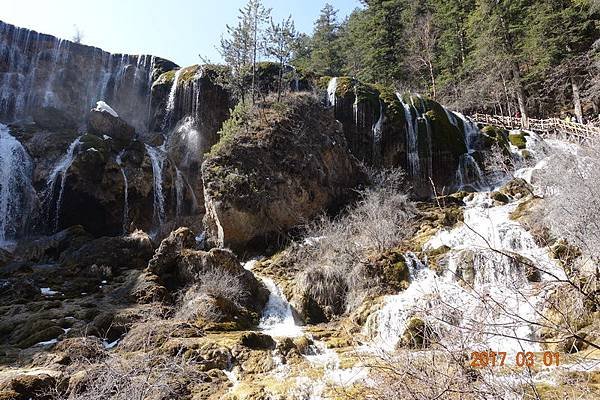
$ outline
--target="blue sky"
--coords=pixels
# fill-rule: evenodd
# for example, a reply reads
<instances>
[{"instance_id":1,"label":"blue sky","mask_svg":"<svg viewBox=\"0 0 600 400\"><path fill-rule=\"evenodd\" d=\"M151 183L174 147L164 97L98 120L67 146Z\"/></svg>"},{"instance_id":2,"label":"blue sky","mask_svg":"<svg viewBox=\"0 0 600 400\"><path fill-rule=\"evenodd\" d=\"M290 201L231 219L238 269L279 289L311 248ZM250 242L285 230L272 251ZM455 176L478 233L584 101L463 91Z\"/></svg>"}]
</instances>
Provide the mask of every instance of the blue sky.
<instances>
[{"instance_id":1,"label":"blue sky","mask_svg":"<svg viewBox=\"0 0 600 400\"><path fill-rule=\"evenodd\" d=\"M151 54L169 59L183 66L199 63L198 53L213 61L221 61L215 47L225 30L225 24L236 24L238 11L247 0L171 0L155 1L133 0L0 0L0 20L23 27L69 39L73 37L76 24L84 34L83 43L99 47L114 53ZM282 19L291 13L299 31L310 32L321 8L327 1L340 11L337 16L341 19L361 4L357 0L264 0L265 5L272 8L274 19Z\"/></svg>"}]
</instances>

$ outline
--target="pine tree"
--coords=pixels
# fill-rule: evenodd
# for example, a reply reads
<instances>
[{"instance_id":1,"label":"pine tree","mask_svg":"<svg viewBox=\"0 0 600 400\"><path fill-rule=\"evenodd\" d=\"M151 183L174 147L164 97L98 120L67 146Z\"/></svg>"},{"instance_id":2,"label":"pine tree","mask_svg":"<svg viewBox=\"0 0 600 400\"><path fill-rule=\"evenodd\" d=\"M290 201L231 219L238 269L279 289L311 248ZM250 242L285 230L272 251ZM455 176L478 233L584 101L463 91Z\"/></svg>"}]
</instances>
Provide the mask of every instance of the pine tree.
<instances>
[{"instance_id":1,"label":"pine tree","mask_svg":"<svg viewBox=\"0 0 600 400\"><path fill-rule=\"evenodd\" d=\"M277 95L278 101L280 100L282 91L282 85L284 69L289 62L292 56L297 34L291 15L287 18L279 23L275 23L271 18L270 26L267 28L266 35L266 54L275 58L279 64L278 85L278 91Z\"/></svg>"},{"instance_id":2,"label":"pine tree","mask_svg":"<svg viewBox=\"0 0 600 400\"><path fill-rule=\"evenodd\" d=\"M261 0L249 0L245 7L241 9L238 18L238 25L234 27L227 25L227 33L229 37L221 39L220 52L226 63L232 67L233 77L234 82L237 89L240 93L243 101L247 88L245 82L245 78L248 69L251 69L251 97L253 102L255 101L256 83L256 67L258 58L264 49L264 25L268 21L271 10L264 7Z\"/></svg>"},{"instance_id":3,"label":"pine tree","mask_svg":"<svg viewBox=\"0 0 600 400\"><path fill-rule=\"evenodd\" d=\"M517 101L519 113L526 126L528 116L527 101L521 68L521 55L519 38L523 37L527 4L527 0L512 0L508 1L494 0L477 0L475 11L470 15L470 35L474 45L474 50L471 67L473 68L471 79L479 79L474 83L484 89L482 76L485 75L488 85L487 89L497 92L500 87L504 92L509 113L512 113L510 97L514 96Z\"/></svg>"},{"instance_id":4,"label":"pine tree","mask_svg":"<svg viewBox=\"0 0 600 400\"><path fill-rule=\"evenodd\" d=\"M322 76L326 75L333 76L340 75L342 68L343 62L339 40L339 25L337 21L337 11L330 4L326 4L322 10L320 15L316 22L311 42L311 52L309 68L314 73Z\"/></svg>"}]
</instances>

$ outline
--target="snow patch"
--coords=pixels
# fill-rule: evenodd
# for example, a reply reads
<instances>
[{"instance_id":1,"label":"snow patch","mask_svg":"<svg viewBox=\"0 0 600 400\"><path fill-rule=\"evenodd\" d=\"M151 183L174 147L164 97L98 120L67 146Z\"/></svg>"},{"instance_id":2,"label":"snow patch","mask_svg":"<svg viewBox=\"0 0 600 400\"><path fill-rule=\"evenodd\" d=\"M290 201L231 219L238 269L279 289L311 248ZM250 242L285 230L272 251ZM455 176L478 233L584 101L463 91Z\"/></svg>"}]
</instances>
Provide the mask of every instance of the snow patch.
<instances>
[{"instance_id":1,"label":"snow patch","mask_svg":"<svg viewBox=\"0 0 600 400\"><path fill-rule=\"evenodd\" d=\"M118 118L119 117L115 110L111 108L108 104L103 101L97 101L95 109L94 107L94 111L105 112L109 113L111 115L116 118Z\"/></svg>"}]
</instances>

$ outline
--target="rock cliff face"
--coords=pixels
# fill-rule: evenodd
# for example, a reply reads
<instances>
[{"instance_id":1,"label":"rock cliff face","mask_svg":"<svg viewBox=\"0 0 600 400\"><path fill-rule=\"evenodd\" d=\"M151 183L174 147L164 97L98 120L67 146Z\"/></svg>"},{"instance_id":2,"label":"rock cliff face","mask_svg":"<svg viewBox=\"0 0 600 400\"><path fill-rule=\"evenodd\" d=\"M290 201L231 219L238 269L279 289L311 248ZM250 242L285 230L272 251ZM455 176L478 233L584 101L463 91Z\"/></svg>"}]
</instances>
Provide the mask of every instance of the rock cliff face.
<instances>
[{"instance_id":1,"label":"rock cliff face","mask_svg":"<svg viewBox=\"0 0 600 400\"><path fill-rule=\"evenodd\" d=\"M307 94L300 94L285 102L281 111L266 108L248 116L248 125L233 127L205 161L202 168L206 211L205 221L209 233L217 245L239 250L249 247L263 248L278 235L328 209L339 207L351 197L353 188L365 180L356 160L347 150L346 142L335 120L314 97Z\"/></svg>"},{"instance_id":2,"label":"rock cliff face","mask_svg":"<svg viewBox=\"0 0 600 400\"><path fill-rule=\"evenodd\" d=\"M375 85L369 85L348 77L337 77L330 80L327 91L327 101L334 109L336 119L341 122L350 149L355 156L369 165L377 167L401 167L406 170L411 181L415 195L419 197L431 197L432 191L430 176L437 190L458 190L478 183L480 176L467 169L477 168L470 154L480 149L471 138L473 131L478 131L477 127L459 114L451 112L435 101L417 95L394 93L391 89Z\"/></svg>"},{"instance_id":3,"label":"rock cliff face","mask_svg":"<svg viewBox=\"0 0 600 400\"><path fill-rule=\"evenodd\" d=\"M153 82L161 73L176 67L172 62L152 56L135 56L123 54L111 54L100 49L75 43L48 35L10 25L0 21L0 121L7 122L29 118L40 113L40 109L51 108L61 110L67 120L82 124L88 111L97 101L102 100L110 104L127 121L141 131L146 131L153 106L150 101L150 88Z\"/></svg>"}]
</instances>

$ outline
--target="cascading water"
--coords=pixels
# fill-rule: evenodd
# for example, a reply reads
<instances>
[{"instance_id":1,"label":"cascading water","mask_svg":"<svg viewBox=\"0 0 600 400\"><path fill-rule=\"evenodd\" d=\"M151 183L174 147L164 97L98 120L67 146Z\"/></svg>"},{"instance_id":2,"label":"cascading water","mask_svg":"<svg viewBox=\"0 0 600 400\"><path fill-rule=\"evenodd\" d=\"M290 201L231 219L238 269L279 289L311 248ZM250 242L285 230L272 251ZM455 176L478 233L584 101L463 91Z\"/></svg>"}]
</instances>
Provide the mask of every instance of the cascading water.
<instances>
[{"instance_id":1,"label":"cascading water","mask_svg":"<svg viewBox=\"0 0 600 400\"><path fill-rule=\"evenodd\" d=\"M335 107L336 103L337 80L337 77L334 77L329 81L327 89L327 97L328 105L331 106Z\"/></svg>"},{"instance_id":2,"label":"cascading water","mask_svg":"<svg viewBox=\"0 0 600 400\"><path fill-rule=\"evenodd\" d=\"M403 102L402 97L399 92L395 94L402 105L403 105L406 123L407 146L408 170L411 177L419 177L421 172L418 148L418 125L417 120L412 111L411 106ZM412 105L412 109L414 109L416 114L416 109Z\"/></svg>"},{"instance_id":3,"label":"cascading water","mask_svg":"<svg viewBox=\"0 0 600 400\"><path fill-rule=\"evenodd\" d=\"M81 137L77 137L69 146L66 153L54 167L47 180L46 189L47 191L45 204L48 210L49 221L54 221L53 229L58 231L59 224L60 212L67 175L68 170L73 162L75 156L75 152L80 142ZM55 197L55 192L60 178L60 185L58 188L58 196L56 199L53 215L50 216L52 201Z\"/></svg>"},{"instance_id":4,"label":"cascading water","mask_svg":"<svg viewBox=\"0 0 600 400\"><path fill-rule=\"evenodd\" d=\"M287 300L279 288L271 278L261 278L270 293L269 298L264 310L258 327L263 330L269 335L277 337L292 337L302 335L302 331L300 327L296 325L293 315L291 307Z\"/></svg>"},{"instance_id":5,"label":"cascading water","mask_svg":"<svg viewBox=\"0 0 600 400\"><path fill-rule=\"evenodd\" d=\"M0 169L1 173L0 178L0 246L5 245L7 240L12 239L22 233L31 215L35 194L31 181L32 169L32 162L28 154L19 141L10 135L7 125L0 124Z\"/></svg>"},{"instance_id":6,"label":"cascading water","mask_svg":"<svg viewBox=\"0 0 600 400\"><path fill-rule=\"evenodd\" d=\"M122 162L122 158L124 153L124 150L117 155L116 161L120 168L121 173L124 181L124 197L123 220L123 234L127 234L128 230L129 213L128 192L128 181L126 173Z\"/></svg>"},{"instance_id":7,"label":"cascading water","mask_svg":"<svg viewBox=\"0 0 600 400\"><path fill-rule=\"evenodd\" d=\"M444 108L449 120L454 126L459 127L457 116L461 119L463 132L467 153L462 155L459 161L459 165L456 174L457 190L464 190L477 191L490 189L486 181L485 176L476 160L473 156L475 152L475 144L480 133L478 126L472 121L460 113L456 112L452 112Z\"/></svg>"},{"instance_id":8,"label":"cascading water","mask_svg":"<svg viewBox=\"0 0 600 400\"><path fill-rule=\"evenodd\" d=\"M173 82L168 98L165 110L165 114L162 126L163 131L171 124L173 117L173 113L175 109L176 100L179 81L179 79L183 71L183 68L180 68L175 74Z\"/></svg>"},{"instance_id":9,"label":"cascading water","mask_svg":"<svg viewBox=\"0 0 600 400\"><path fill-rule=\"evenodd\" d=\"M153 172L153 189L154 193L153 216L154 223L158 230L162 228L165 218L165 207L164 202L165 202L162 185L163 185L163 170L166 159L166 153L162 150L146 144L145 146L147 154L150 158Z\"/></svg>"},{"instance_id":10,"label":"cascading water","mask_svg":"<svg viewBox=\"0 0 600 400\"><path fill-rule=\"evenodd\" d=\"M373 162L377 165L381 165L382 147L382 129L384 118L384 109L383 102L379 99L379 106L380 104L379 113L379 117L376 123L372 126L373 140Z\"/></svg>"},{"instance_id":11,"label":"cascading water","mask_svg":"<svg viewBox=\"0 0 600 400\"><path fill-rule=\"evenodd\" d=\"M412 317L417 317L423 320L437 332L442 345L451 350L490 348L515 354L523 349L527 351L538 351L540 346L530 341L537 337L535 320L539 317L535 308L554 288L553 277L564 277L564 271L549 258L547 249L539 247L530 233L510 217L510 213L518 207L519 201L496 207L487 192L473 194L464 211L464 222L453 229L440 231L424 245L424 250L435 250L447 245L447 268L441 277L412 254L407 254L406 261L410 271L411 281L408 289L394 296L389 296L381 310L373 314L365 326L365 333L373 337L376 347L386 350L394 349ZM532 278L529 264L537 267L541 273L537 278Z\"/></svg>"},{"instance_id":12,"label":"cascading water","mask_svg":"<svg viewBox=\"0 0 600 400\"><path fill-rule=\"evenodd\" d=\"M46 106L56 106L71 115L83 116L96 101L103 100L112 104L125 114L127 120L141 129L145 128L150 110L150 89L155 58L146 56L112 55L104 51L26 29L13 26L0 21L0 57L6 67L0 73L0 120L7 121L26 119L38 108ZM80 76L80 79L65 81L72 76ZM128 73L133 68L133 74Z\"/></svg>"}]
</instances>

